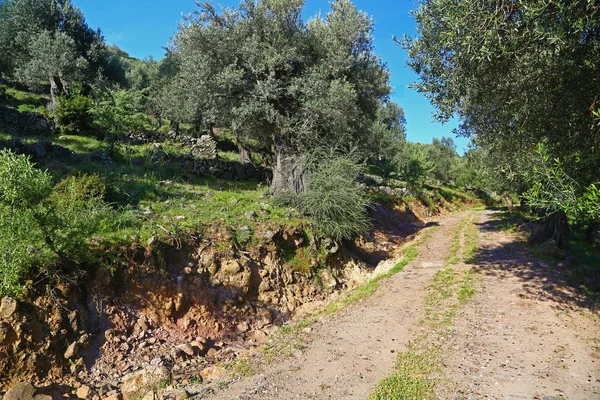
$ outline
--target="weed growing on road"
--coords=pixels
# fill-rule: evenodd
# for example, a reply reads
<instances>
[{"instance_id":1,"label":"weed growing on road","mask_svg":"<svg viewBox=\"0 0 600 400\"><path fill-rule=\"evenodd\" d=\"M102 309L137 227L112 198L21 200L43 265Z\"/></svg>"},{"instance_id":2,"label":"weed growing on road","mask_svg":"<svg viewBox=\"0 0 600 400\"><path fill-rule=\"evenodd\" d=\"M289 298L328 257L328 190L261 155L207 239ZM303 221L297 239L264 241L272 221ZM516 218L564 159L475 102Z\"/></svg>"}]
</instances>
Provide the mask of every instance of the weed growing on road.
<instances>
[{"instance_id":1,"label":"weed growing on road","mask_svg":"<svg viewBox=\"0 0 600 400\"><path fill-rule=\"evenodd\" d=\"M467 216L461 223L457 229L447 262L447 268L439 270L433 278L426 301L426 308L425 315L421 323L425 332L409 345L407 351L403 352L398 355L396 368L392 375L380 382L368 400L399 399L429 399L434 398L434 384L442 379L440 375L442 360L440 354L440 348L445 339L451 332L450 326L453 318L459 310L475 293L475 281L472 271L460 272L449 266L460 263L460 250L463 246L463 259L469 259L477 250L477 228L473 221L473 216ZM464 234L464 246L460 245Z\"/></svg>"}]
</instances>

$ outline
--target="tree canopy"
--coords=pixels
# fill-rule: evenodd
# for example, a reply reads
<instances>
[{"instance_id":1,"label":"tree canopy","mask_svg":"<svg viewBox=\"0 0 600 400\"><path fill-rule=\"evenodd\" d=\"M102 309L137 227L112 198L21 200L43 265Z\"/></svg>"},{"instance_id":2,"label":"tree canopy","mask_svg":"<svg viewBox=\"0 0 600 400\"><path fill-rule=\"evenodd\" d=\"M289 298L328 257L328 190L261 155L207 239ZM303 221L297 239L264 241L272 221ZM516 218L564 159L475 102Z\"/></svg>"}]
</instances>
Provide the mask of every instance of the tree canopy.
<instances>
[{"instance_id":1,"label":"tree canopy","mask_svg":"<svg viewBox=\"0 0 600 400\"><path fill-rule=\"evenodd\" d=\"M57 99L56 95L68 90L69 81L74 78L81 80L93 81L100 77L112 80L122 79L122 69L119 65L118 58L108 50L100 31L91 29L87 24L81 10L72 4L70 0L42 0L38 1L18 0L5 0L0 3L0 52L3 56L0 62L0 74L15 75L33 86L48 79L52 87L51 93L55 104Z\"/></svg>"},{"instance_id":2,"label":"tree canopy","mask_svg":"<svg viewBox=\"0 0 600 400\"><path fill-rule=\"evenodd\" d=\"M438 112L438 118L444 121L457 114L463 119L459 133L468 136L476 135L479 143L496 149L507 155L531 151L541 140L561 152L579 152L584 156L598 149L599 129L591 129L594 118L592 112L598 108L597 98L600 88L600 8L595 2L534 0L515 2L498 1L486 2L475 1L425 0L415 14L418 25L418 37L404 41L410 56L409 64L419 75L420 80L414 86L431 99Z\"/></svg>"},{"instance_id":3,"label":"tree canopy","mask_svg":"<svg viewBox=\"0 0 600 400\"><path fill-rule=\"evenodd\" d=\"M374 122L390 92L389 73L385 65L373 52L372 34L373 20L347 0L339 0L332 3L332 10L324 17L316 17L306 23L300 17L304 1L265 0L260 2L243 0L237 8L226 8L218 11L211 2L200 2L198 11L189 17L173 40L173 52L181 55L181 78L190 91L198 95L187 97L193 104L197 104L204 120L231 127L238 141L258 140L275 154L276 162L273 185L275 190L285 189L300 192L306 189L299 157L325 147L339 153L367 156Z\"/></svg>"}]
</instances>

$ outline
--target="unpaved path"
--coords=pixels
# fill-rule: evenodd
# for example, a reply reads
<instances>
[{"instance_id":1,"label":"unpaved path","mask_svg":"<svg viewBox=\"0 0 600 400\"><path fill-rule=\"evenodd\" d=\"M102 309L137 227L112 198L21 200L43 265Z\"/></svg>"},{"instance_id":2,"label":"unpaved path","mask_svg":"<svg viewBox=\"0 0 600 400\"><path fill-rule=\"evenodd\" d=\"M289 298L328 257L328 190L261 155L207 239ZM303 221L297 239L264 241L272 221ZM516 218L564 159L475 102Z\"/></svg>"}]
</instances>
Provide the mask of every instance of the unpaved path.
<instances>
[{"instance_id":1,"label":"unpaved path","mask_svg":"<svg viewBox=\"0 0 600 400\"><path fill-rule=\"evenodd\" d=\"M374 295L318 322L314 326L305 349L289 359L271 366L262 374L230 384L228 388L210 397L216 399L366 399L379 381L386 377L394 367L397 355L415 334L419 320L423 315L427 289L432 277L444 264L456 229L467 213L460 213L444 219L428 241L420 247L418 258L405 267L402 272L382 282L380 287Z\"/></svg>"},{"instance_id":2,"label":"unpaved path","mask_svg":"<svg viewBox=\"0 0 600 400\"><path fill-rule=\"evenodd\" d=\"M539 399L550 400L564 398L571 400L600 399L600 319L597 311L590 310L590 305L580 293L572 288L560 267L551 267L527 254L522 243L516 240L515 235L499 231L490 212L485 212L480 225L480 251L472 268L479 273L478 293L454 320L454 334L442 349L445 354L445 374L454 384L450 390L439 389L439 398L458 399Z\"/></svg>"},{"instance_id":3,"label":"unpaved path","mask_svg":"<svg viewBox=\"0 0 600 400\"><path fill-rule=\"evenodd\" d=\"M513 235L500 232L493 223L492 212L480 212L480 251L473 265L460 264L454 267L459 270L470 269L477 271L477 293L453 320L453 333L441 347L442 374L434 384L436 397L442 399L600 399L600 354L599 350L600 324L598 314L590 311L585 299L570 287L561 272L529 257ZM236 381L208 396L214 399L367 399L377 384L393 370L397 355L426 328L418 322L423 318L428 288L435 273L445 266L455 235L462 220L473 212L465 212L445 218L427 242L420 246L419 256L400 273L383 281L374 295L314 324L303 349L296 351L294 356L268 366L262 374Z\"/></svg>"}]
</instances>

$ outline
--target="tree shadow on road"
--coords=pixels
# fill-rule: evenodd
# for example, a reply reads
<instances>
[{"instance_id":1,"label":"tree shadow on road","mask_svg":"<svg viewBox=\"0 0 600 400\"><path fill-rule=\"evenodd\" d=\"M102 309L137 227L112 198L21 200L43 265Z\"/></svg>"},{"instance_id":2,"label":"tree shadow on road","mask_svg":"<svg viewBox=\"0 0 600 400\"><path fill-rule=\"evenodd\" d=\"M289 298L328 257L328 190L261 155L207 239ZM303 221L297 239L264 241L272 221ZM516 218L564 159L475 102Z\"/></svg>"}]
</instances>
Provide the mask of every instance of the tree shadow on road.
<instances>
[{"instance_id":1,"label":"tree shadow on road","mask_svg":"<svg viewBox=\"0 0 600 400\"><path fill-rule=\"evenodd\" d=\"M559 262L551 260L542 260L530 254L525 243L511 235L503 235L498 231L503 221L492 219L478 224L481 233L494 234L493 238L498 240L493 243L481 246L478 252L474 255L473 270L479 273L504 279L512 277L518 278L523 283L521 297L544 301L552 302L554 307L562 311L579 311L583 309L599 311L598 294L595 284L600 277L597 269L578 266L574 260L569 259Z\"/></svg>"}]
</instances>

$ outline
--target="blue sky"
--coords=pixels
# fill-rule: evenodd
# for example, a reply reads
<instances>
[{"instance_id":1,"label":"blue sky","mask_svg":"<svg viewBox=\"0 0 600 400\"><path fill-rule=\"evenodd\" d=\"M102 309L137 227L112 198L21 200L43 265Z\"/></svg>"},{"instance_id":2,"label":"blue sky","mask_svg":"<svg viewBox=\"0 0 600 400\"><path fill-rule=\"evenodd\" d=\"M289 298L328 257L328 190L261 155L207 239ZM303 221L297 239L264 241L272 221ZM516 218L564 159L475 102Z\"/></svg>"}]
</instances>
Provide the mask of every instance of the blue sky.
<instances>
[{"instance_id":1,"label":"blue sky","mask_svg":"<svg viewBox=\"0 0 600 400\"><path fill-rule=\"evenodd\" d=\"M433 109L428 100L407 86L416 80L417 76L406 66L407 55L403 49L392 41L392 36L415 35L416 24L409 11L417 5L413 0L355 0L356 7L375 17L375 38L376 52L387 64L392 73L391 83L395 91L393 99L404 108L407 121L407 139L414 142L430 143L433 137L452 136L452 129L457 126L457 121L451 121L444 125L433 121L432 113ZM161 59L164 53L163 49L176 31L183 14L187 14L196 8L194 0L72 0L83 11L90 26L101 28L108 43L117 45L134 57L144 58L150 55L157 59ZM320 12L324 14L329 10L329 0L306 0L305 15L306 19ZM239 0L214 0L215 5L234 6L239 4ZM468 140L461 138L454 138L460 153L466 148Z\"/></svg>"}]
</instances>

